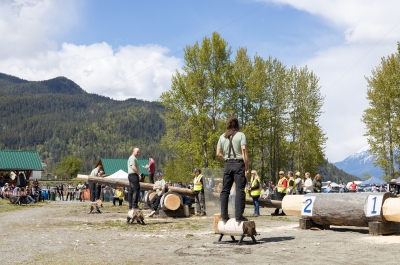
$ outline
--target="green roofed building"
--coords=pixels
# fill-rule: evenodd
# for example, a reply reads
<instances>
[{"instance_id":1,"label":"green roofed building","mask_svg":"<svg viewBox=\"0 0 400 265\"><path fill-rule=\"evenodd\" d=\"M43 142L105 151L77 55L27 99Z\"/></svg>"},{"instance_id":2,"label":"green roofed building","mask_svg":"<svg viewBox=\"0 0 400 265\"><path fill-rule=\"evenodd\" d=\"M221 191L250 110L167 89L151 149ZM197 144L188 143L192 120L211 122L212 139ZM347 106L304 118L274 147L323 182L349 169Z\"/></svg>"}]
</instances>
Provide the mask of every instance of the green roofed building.
<instances>
[{"instance_id":1,"label":"green roofed building","mask_svg":"<svg viewBox=\"0 0 400 265\"><path fill-rule=\"evenodd\" d=\"M95 167L99 166L97 165L102 165L105 175L111 175L120 170L122 170L126 172L128 171L127 165L128 161L128 158L101 158L98 162ZM139 165L139 169L140 173L144 175L148 175L148 171L147 169L143 167L149 163L149 159L139 158L138 159Z\"/></svg>"},{"instance_id":2,"label":"green roofed building","mask_svg":"<svg viewBox=\"0 0 400 265\"><path fill-rule=\"evenodd\" d=\"M39 155L37 151L12 150L0 150L0 175L4 181L8 182L12 182L14 180L9 178L13 175L17 175L21 172L24 172L27 180L31 177L33 171L43 171L43 166L40 159Z\"/></svg>"}]
</instances>

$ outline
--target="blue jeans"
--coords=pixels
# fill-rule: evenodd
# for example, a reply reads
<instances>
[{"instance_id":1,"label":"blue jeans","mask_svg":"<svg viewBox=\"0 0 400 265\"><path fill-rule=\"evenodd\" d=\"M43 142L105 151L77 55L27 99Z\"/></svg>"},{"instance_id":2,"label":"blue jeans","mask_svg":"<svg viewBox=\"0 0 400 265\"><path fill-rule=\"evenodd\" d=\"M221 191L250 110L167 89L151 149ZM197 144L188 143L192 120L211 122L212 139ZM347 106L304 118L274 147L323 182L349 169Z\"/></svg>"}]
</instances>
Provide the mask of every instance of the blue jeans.
<instances>
[{"instance_id":1,"label":"blue jeans","mask_svg":"<svg viewBox=\"0 0 400 265\"><path fill-rule=\"evenodd\" d=\"M253 201L254 209L254 214L259 214L257 215L261 214L259 212L259 196L254 196L256 197L252 197Z\"/></svg>"}]
</instances>

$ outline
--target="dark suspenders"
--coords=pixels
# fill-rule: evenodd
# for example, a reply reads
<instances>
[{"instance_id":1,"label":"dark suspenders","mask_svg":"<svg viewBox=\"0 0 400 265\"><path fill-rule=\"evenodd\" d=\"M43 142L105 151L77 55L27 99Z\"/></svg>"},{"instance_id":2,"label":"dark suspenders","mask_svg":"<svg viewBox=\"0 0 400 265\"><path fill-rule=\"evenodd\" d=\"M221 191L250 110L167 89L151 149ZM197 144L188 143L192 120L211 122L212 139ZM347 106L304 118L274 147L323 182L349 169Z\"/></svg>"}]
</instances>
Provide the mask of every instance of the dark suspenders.
<instances>
[{"instance_id":1,"label":"dark suspenders","mask_svg":"<svg viewBox=\"0 0 400 265\"><path fill-rule=\"evenodd\" d=\"M234 132L229 139L229 148L228 155L228 159L230 159L231 151L232 149L233 153L234 159L236 159L236 155L232 142L233 137L235 136L236 132Z\"/></svg>"}]
</instances>

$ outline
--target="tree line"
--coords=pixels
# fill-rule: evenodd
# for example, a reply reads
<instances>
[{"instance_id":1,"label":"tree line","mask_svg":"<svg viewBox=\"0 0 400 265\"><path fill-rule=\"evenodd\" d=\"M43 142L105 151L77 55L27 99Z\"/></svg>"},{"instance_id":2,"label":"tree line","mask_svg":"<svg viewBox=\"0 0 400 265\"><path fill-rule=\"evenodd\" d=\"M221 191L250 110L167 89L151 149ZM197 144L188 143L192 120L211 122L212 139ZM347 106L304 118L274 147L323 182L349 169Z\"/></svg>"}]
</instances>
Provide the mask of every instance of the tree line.
<instances>
[{"instance_id":1,"label":"tree line","mask_svg":"<svg viewBox=\"0 0 400 265\"><path fill-rule=\"evenodd\" d=\"M129 157L134 146L140 147L142 157L152 155L157 162L158 168L164 171L170 180L185 181L192 179L193 168L222 168L222 163L214 157L219 136L225 131L225 120L232 115L237 116L248 139L251 167L257 170L266 179L273 179L279 170L309 171L313 174L322 172L327 179L352 180L356 178L340 171L323 158L323 147L326 139L318 123L323 101L319 91L318 78L306 68L285 67L279 60L271 58L264 59L259 56L250 57L245 48L238 49L234 57L226 41L215 32L211 38L204 38L202 45L187 46L185 50L185 64L181 72L177 71L173 77L171 89L162 95L159 102L150 102L134 99L119 101L95 94L88 94L73 82L63 77L37 82L28 81L0 73L0 149L37 150L43 162L47 164L44 174L72 177L76 172L89 173L100 158L114 158Z\"/></svg>"},{"instance_id":2,"label":"tree line","mask_svg":"<svg viewBox=\"0 0 400 265\"><path fill-rule=\"evenodd\" d=\"M367 98L369 102L369 107L365 109L362 119L366 126L366 131L365 136L368 136L369 152L376 157L375 164L379 166L385 174L384 179L387 181L400 177L400 172L399 168L400 162L400 41L397 47L397 52L381 59L380 65L374 68L370 77L365 77L368 83Z\"/></svg>"},{"instance_id":3,"label":"tree line","mask_svg":"<svg viewBox=\"0 0 400 265\"><path fill-rule=\"evenodd\" d=\"M216 157L216 144L220 135L224 132L226 119L231 116L235 116L239 119L242 131L246 134L248 141L250 164L251 168L258 170L263 178L275 180L279 170L286 170L316 173L320 165L325 163L323 150L326 138L318 122L323 102L317 76L306 67L287 67L277 59L269 57L265 59L257 55L251 57L245 48L239 48L234 56L228 43L215 31L210 39L206 37L201 42L185 48L184 55L184 64L182 72L177 71L172 78L171 89L161 95L160 102L166 109L165 117L167 130L162 142L165 147L170 150L167 170L183 177L191 173L195 167L210 168L222 167L221 162Z\"/></svg>"}]
</instances>

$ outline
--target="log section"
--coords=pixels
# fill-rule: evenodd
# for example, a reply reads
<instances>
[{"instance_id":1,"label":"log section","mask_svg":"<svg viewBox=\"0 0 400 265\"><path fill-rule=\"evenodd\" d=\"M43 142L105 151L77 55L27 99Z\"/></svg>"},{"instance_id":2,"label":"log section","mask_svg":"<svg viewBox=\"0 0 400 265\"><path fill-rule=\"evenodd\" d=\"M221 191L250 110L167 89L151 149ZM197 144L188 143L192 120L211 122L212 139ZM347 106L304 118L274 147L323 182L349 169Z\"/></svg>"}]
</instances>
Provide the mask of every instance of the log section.
<instances>
[{"instance_id":1,"label":"log section","mask_svg":"<svg viewBox=\"0 0 400 265\"><path fill-rule=\"evenodd\" d=\"M106 178L102 178L91 176L78 174L76 178L83 181L92 182L113 186L118 186L129 187L129 181L127 180L113 179ZM170 187L167 189L170 191L175 192L181 195L185 195L190 196L194 200L194 196L192 190L184 188ZM140 189L144 191L149 190L153 190L153 188L154 184L142 182L140 182Z\"/></svg>"},{"instance_id":2,"label":"log section","mask_svg":"<svg viewBox=\"0 0 400 265\"><path fill-rule=\"evenodd\" d=\"M167 193L163 195L160 202L161 208L165 210L176 210L182 205L182 201L181 197L177 194L171 193Z\"/></svg>"},{"instance_id":3,"label":"log section","mask_svg":"<svg viewBox=\"0 0 400 265\"><path fill-rule=\"evenodd\" d=\"M385 222L382 211L380 211L380 215L368 217L366 216L365 211L366 203L369 195L379 196L382 195L383 197L382 203L388 198L390 197L390 193L330 193L326 194L316 193L312 193L305 195L304 199L315 195L315 198L312 209L312 216L301 215L304 218L309 218L315 223L319 225L355 226L368 227L368 223L372 221L376 221Z\"/></svg>"},{"instance_id":4,"label":"log section","mask_svg":"<svg viewBox=\"0 0 400 265\"><path fill-rule=\"evenodd\" d=\"M282 201L282 209L286 215L293 216L301 216L302 207L304 195L285 195Z\"/></svg>"},{"instance_id":5,"label":"log section","mask_svg":"<svg viewBox=\"0 0 400 265\"><path fill-rule=\"evenodd\" d=\"M282 202L280 201L267 199L263 199L259 198L259 203L260 207L271 208L281 208L282 204ZM248 205L253 205L253 201L252 198L246 197L246 199L245 203ZM213 192L213 196L216 198L218 198L220 197L220 193L216 192Z\"/></svg>"},{"instance_id":6,"label":"log section","mask_svg":"<svg viewBox=\"0 0 400 265\"><path fill-rule=\"evenodd\" d=\"M384 218L388 221L396 222L400 222L400 198L389 198L385 200L382 207L382 210Z\"/></svg>"}]
</instances>

